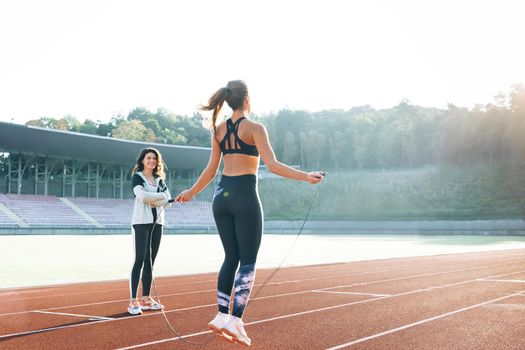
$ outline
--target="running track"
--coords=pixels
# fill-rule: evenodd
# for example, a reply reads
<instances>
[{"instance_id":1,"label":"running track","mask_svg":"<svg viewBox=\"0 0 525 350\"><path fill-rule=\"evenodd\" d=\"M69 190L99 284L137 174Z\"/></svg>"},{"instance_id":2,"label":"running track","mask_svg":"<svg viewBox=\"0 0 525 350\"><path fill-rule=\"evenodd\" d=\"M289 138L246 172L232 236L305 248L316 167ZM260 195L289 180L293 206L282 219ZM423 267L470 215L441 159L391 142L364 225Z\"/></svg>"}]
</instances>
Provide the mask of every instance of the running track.
<instances>
[{"instance_id":1,"label":"running track","mask_svg":"<svg viewBox=\"0 0 525 350\"><path fill-rule=\"evenodd\" d=\"M525 349L525 249L381 260L288 268L278 271L265 286L260 287L273 270L258 270L256 284L245 317L246 330L252 339L251 349ZM243 346L223 342L207 330L206 324L216 314L216 273L159 278L157 283L161 301L166 307L167 316L175 328L189 343L182 341L168 328L161 312L148 312L136 317L127 315L128 281L63 285L18 289L0 290L2 305L0 316L0 349L235 349Z\"/></svg>"}]
</instances>

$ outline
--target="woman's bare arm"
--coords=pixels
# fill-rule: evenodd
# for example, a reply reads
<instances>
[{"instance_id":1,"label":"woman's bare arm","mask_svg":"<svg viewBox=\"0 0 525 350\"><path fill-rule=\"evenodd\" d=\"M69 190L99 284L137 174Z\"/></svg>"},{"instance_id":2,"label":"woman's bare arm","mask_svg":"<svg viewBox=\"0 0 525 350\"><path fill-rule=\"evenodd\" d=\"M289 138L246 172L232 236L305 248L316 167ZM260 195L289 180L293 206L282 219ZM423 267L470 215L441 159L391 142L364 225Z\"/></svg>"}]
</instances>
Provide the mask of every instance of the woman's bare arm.
<instances>
[{"instance_id":1,"label":"woman's bare arm","mask_svg":"<svg viewBox=\"0 0 525 350\"><path fill-rule=\"evenodd\" d=\"M321 181L323 176L320 172L313 172L309 173L295 169L278 161L268 139L267 131L263 125L257 123L254 127L253 137L254 141L263 161L269 170L271 172L284 177L314 183Z\"/></svg>"},{"instance_id":2,"label":"woman's bare arm","mask_svg":"<svg viewBox=\"0 0 525 350\"><path fill-rule=\"evenodd\" d=\"M176 201L185 202L190 200L204 189L213 179L217 175L217 171L222 157L222 154L218 143L213 134L211 138L212 149L208 163L206 167L201 174L199 178L191 188L182 192L176 197Z\"/></svg>"}]
</instances>

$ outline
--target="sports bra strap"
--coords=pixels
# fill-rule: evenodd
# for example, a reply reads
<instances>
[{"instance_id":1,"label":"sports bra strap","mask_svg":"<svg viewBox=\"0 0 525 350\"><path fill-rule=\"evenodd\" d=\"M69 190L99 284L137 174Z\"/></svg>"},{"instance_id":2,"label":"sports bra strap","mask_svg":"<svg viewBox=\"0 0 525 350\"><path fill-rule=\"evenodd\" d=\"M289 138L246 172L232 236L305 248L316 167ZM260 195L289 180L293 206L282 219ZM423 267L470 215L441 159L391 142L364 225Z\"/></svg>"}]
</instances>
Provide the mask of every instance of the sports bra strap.
<instances>
[{"instance_id":1,"label":"sports bra strap","mask_svg":"<svg viewBox=\"0 0 525 350\"><path fill-rule=\"evenodd\" d=\"M234 124L229 118L226 122L227 128L226 133L223 139L220 143L221 150L224 154L233 153L248 154L246 155L258 156L258 152L256 146L247 144L245 143L239 138L238 133L239 123L246 117L241 117ZM232 147L231 142L231 135L233 134L234 143L234 147ZM225 146L227 141L227 147Z\"/></svg>"}]
</instances>

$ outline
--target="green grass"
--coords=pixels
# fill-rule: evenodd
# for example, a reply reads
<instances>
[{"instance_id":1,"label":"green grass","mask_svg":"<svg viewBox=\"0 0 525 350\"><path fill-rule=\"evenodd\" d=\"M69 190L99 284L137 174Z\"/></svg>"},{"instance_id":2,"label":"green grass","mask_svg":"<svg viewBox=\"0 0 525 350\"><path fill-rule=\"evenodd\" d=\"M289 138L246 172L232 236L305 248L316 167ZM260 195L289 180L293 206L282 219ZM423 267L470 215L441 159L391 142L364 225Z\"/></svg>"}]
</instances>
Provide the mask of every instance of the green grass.
<instances>
[{"instance_id":1,"label":"green grass","mask_svg":"<svg viewBox=\"0 0 525 350\"><path fill-rule=\"evenodd\" d=\"M330 172L319 190L318 197L313 206L310 218L320 220L438 220L508 219L525 218L525 171L524 167L504 168L493 166L478 166L473 168L451 167L430 167L419 169L388 171ZM259 184L266 219L300 220L304 218L315 191L315 187L309 184L283 179L262 179Z\"/></svg>"}]
</instances>

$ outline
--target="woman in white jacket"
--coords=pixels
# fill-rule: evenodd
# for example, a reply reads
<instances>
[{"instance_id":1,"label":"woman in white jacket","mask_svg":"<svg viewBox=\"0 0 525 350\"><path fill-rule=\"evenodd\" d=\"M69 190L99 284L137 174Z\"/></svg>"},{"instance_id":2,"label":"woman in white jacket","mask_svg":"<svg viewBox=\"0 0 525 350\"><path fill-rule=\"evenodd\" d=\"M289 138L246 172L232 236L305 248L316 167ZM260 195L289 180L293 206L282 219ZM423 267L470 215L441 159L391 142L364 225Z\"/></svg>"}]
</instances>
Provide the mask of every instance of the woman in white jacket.
<instances>
[{"instance_id":1,"label":"woman in white jacket","mask_svg":"<svg viewBox=\"0 0 525 350\"><path fill-rule=\"evenodd\" d=\"M137 163L133 170L132 186L135 197L132 220L134 248L135 257L130 279L130 303L127 311L133 315L139 315L144 310L159 310L164 307L150 297L152 278L152 268L159 249L164 223L164 211L160 209L165 206L170 198L170 194L164 179L164 165L160 152L153 148L147 148L142 150L138 158ZM141 271L142 273L142 298L138 300L137 295Z\"/></svg>"}]
</instances>

